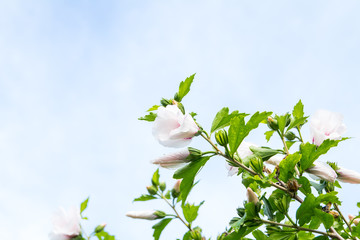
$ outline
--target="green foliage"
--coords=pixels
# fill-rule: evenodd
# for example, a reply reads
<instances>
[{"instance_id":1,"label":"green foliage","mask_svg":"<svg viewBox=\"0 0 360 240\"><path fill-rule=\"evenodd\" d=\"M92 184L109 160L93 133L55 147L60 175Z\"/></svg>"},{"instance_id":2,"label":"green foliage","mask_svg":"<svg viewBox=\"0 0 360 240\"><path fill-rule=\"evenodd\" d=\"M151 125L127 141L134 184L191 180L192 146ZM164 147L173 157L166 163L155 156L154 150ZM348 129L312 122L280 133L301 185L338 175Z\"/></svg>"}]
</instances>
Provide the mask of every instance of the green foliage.
<instances>
[{"instance_id":1,"label":"green foliage","mask_svg":"<svg viewBox=\"0 0 360 240\"><path fill-rule=\"evenodd\" d=\"M264 134L267 141L268 143L270 139L275 131L273 130L271 130L264 133Z\"/></svg>"},{"instance_id":2,"label":"green foliage","mask_svg":"<svg viewBox=\"0 0 360 240\"><path fill-rule=\"evenodd\" d=\"M239 111L233 111L233 112L229 114L229 108L225 107L224 107L217 113L212 123L211 132L212 133L216 131L217 130L221 129L230 125L230 122L232 118L237 117L244 117L248 115L249 114L241 113L237 112Z\"/></svg>"},{"instance_id":3,"label":"green foliage","mask_svg":"<svg viewBox=\"0 0 360 240\"><path fill-rule=\"evenodd\" d=\"M234 117L230 122L230 126L228 135L230 150L230 154L233 155L237 150L241 143L244 139L250 132L252 130L258 127L258 126L261 122L265 121L268 116L271 115L271 112L261 112L263 113L255 112L257 113L253 114L246 124L245 123L244 117Z\"/></svg>"},{"instance_id":4,"label":"green foliage","mask_svg":"<svg viewBox=\"0 0 360 240\"><path fill-rule=\"evenodd\" d=\"M273 156L277 154L280 154L284 152L282 150L278 150L272 149L268 147L260 147L250 146L250 150L257 156L261 158L262 158L262 160L266 161Z\"/></svg>"},{"instance_id":5,"label":"green foliage","mask_svg":"<svg viewBox=\"0 0 360 240\"><path fill-rule=\"evenodd\" d=\"M155 120L157 116L158 115L152 112L150 112L150 113L146 115L143 117L138 118L138 120L142 120L151 122L154 121L155 121Z\"/></svg>"},{"instance_id":6,"label":"green foliage","mask_svg":"<svg viewBox=\"0 0 360 240\"><path fill-rule=\"evenodd\" d=\"M268 217L269 220L273 220L274 218L274 211L269 201L265 196L265 194L259 199L263 201L263 210L264 214Z\"/></svg>"},{"instance_id":7,"label":"green foliage","mask_svg":"<svg viewBox=\"0 0 360 240\"><path fill-rule=\"evenodd\" d=\"M174 174L173 177L176 179L183 179L180 186L181 193L180 194L181 199L184 204L186 200L189 193L192 188L194 183L194 179L196 175L199 171L201 167L203 167L210 158L211 157L203 157L199 159L191 162L182 168L177 170Z\"/></svg>"},{"instance_id":8,"label":"green foliage","mask_svg":"<svg viewBox=\"0 0 360 240\"><path fill-rule=\"evenodd\" d=\"M89 197L83 201L80 206L80 214L84 213L83 212L87 207L89 199Z\"/></svg>"},{"instance_id":9,"label":"green foliage","mask_svg":"<svg viewBox=\"0 0 360 240\"><path fill-rule=\"evenodd\" d=\"M100 232L95 234L95 235L98 239L99 240L115 240L115 236L111 235L108 233L104 231L102 231Z\"/></svg>"},{"instance_id":10,"label":"green foliage","mask_svg":"<svg viewBox=\"0 0 360 240\"><path fill-rule=\"evenodd\" d=\"M154 240L159 240L161 234L165 227L169 224L172 219L173 218L165 218L163 219L159 222L154 225L153 226L152 228L154 229L154 233L153 234Z\"/></svg>"},{"instance_id":11,"label":"green foliage","mask_svg":"<svg viewBox=\"0 0 360 240\"><path fill-rule=\"evenodd\" d=\"M157 199L156 197L151 195L144 194L140 196L141 197L136 198L133 200L134 202L139 201L146 201L150 200Z\"/></svg>"},{"instance_id":12,"label":"green foliage","mask_svg":"<svg viewBox=\"0 0 360 240\"><path fill-rule=\"evenodd\" d=\"M181 102L183 98L184 97L185 97L190 90L190 88L195 76L195 73L180 83L178 92L175 94L174 99L179 102Z\"/></svg>"},{"instance_id":13,"label":"green foliage","mask_svg":"<svg viewBox=\"0 0 360 240\"><path fill-rule=\"evenodd\" d=\"M332 140L328 139L324 141L321 145L317 147L316 145L309 143L304 143L300 145L300 149L302 156L300 162L301 170L304 171L312 166L314 161L319 158L322 154L326 154L330 149L331 148L337 146L339 142L340 142L347 139L348 138L343 138L340 140Z\"/></svg>"},{"instance_id":14,"label":"green foliage","mask_svg":"<svg viewBox=\"0 0 360 240\"><path fill-rule=\"evenodd\" d=\"M302 186L298 189L305 195L310 194L312 193L311 189L311 185L309 180L305 177L303 176L298 179L297 178L298 183Z\"/></svg>"},{"instance_id":15,"label":"green foliage","mask_svg":"<svg viewBox=\"0 0 360 240\"><path fill-rule=\"evenodd\" d=\"M157 169L154 173L151 181L153 185L153 186L157 188L159 184L159 180L160 176L159 173L159 169Z\"/></svg>"},{"instance_id":16,"label":"green foliage","mask_svg":"<svg viewBox=\"0 0 360 240\"><path fill-rule=\"evenodd\" d=\"M160 106L158 105L153 105L152 107L147 110L147 112L149 112L157 110Z\"/></svg>"},{"instance_id":17,"label":"green foliage","mask_svg":"<svg viewBox=\"0 0 360 240\"><path fill-rule=\"evenodd\" d=\"M256 240L271 240L271 238L270 238L263 233L263 232L259 230L254 230L256 231L253 231L252 235L254 236Z\"/></svg>"},{"instance_id":18,"label":"green foliage","mask_svg":"<svg viewBox=\"0 0 360 240\"><path fill-rule=\"evenodd\" d=\"M294 107L292 113L293 117L297 119L302 118L304 115L304 110L303 112L304 106L301 101L300 99L299 101Z\"/></svg>"},{"instance_id":19,"label":"green foliage","mask_svg":"<svg viewBox=\"0 0 360 240\"><path fill-rule=\"evenodd\" d=\"M278 127L279 132L283 135L285 130L285 127L289 125L291 120L290 119L291 115L287 113L284 115L279 115L281 116L276 115L275 118L277 121Z\"/></svg>"},{"instance_id":20,"label":"green foliage","mask_svg":"<svg viewBox=\"0 0 360 240\"><path fill-rule=\"evenodd\" d=\"M293 177L295 171L295 167L300 160L301 156L297 151L296 153L288 155L287 157L280 162L279 166L280 174L279 178L283 181L286 182Z\"/></svg>"},{"instance_id":21,"label":"green foliage","mask_svg":"<svg viewBox=\"0 0 360 240\"><path fill-rule=\"evenodd\" d=\"M204 202L204 201L202 202L196 206L197 205L187 203L182 205L182 208L185 219L190 223L191 223L196 219L198 215L198 211L200 207Z\"/></svg>"}]
</instances>

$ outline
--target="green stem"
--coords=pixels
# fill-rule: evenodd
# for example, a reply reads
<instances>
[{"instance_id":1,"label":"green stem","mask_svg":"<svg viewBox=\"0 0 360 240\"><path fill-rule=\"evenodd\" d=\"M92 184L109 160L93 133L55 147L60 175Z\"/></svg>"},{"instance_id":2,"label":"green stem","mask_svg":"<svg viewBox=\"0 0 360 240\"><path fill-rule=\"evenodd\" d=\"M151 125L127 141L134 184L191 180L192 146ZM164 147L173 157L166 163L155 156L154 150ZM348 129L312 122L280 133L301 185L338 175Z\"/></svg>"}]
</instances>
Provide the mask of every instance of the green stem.
<instances>
[{"instance_id":1,"label":"green stem","mask_svg":"<svg viewBox=\"0 0 360 240\"><path fill-rule=\"evenodd\" d=\"M328 233L320 231L314 229L306 228L295 225L291 225L279 223L271 221L261 219L258 221L264 222L262 223L273 225L285 227L297 229L299 231L306 231L321 234L325 236L331 237L334 238L336 237L335 234L331 233Z\"/></svg>"},{"instance_id":2,"label":"green stem","mask_svg":"<svg viewBox=\"0 0 360 240\"><path fill-rule=\"evenodd\" d=\"M300 128L298 125L297 128L301 142L304 143L301 133Z\"/></svg>"},{"instance_id":3,"label":"green stem","mask_svg":"<svg viewBox=\"0 0 360 240\"><path fill-rule=\"evenodd\" d=\"M192 231L192 230L191 226L184 221L179 214L176 209L174 205L170 204L168 200L161 194L160 196L158 193L158 197L159 196L172 208L175 213L177 218L190 230L188 231Z\"/></svg>"},{"instance_id":4,"label":"green stem","mask_svg":"<svg viewBox=\"0 0 360 240\"><path fill-rule=\"evenodd\" d=\"M285 213L285 215L287 218L292 224L296 226L296 224L291 218L288 214L289 213Z\"/></svg>"}]
</instances>

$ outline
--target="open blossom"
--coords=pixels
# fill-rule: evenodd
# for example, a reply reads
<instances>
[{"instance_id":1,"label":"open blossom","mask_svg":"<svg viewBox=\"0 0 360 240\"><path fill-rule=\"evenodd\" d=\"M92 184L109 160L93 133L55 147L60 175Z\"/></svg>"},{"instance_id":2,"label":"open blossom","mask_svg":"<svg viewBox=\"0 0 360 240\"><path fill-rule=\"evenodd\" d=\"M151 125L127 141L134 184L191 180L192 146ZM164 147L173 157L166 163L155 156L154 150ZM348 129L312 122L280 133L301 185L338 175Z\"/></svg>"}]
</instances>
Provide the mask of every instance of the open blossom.
<instances>
[{"instance_id":1,"label":"open blossom","mask_svg":"<svg viewBox=\"0 0 360 240\"><path fill-rule=\"evenodd\" d=\"M156 164L164 168L176 168L190 161L191 160L187 159L190 154L189 150L188 149L184 149L177 152L169 154L167 154L152 161L153 164Z\"/></svg>"},{"instance_id":2,"label":"open blossom","mask_svg":"<svg viewBox=\"0 0 360 240\"><path fill-rule=\"evenodd\" d=\"M53 225L53 229L49 236L51 240L68 240L79 235L80 235L81 231L80 226L80 222L81 218L79 209L75 207L73 207L66 211L61 208L59 211L54 214L52 219Z\"/></svg>"},{"instance_id":3,"label":"open blossom","mask_svg":"<svg viewBox=\"0 0 360 240\"><path fill-rule=\"evenodd\" d=\"M240 145L237 151L241 159L245 158L253 154L253 153L250 149L251 146L255 146L256 147L257 145L247 142L245 142L243 141ZM227 163L226 162L226 167L228 171L228 176L232 176L238 173L238 167L232 166Z\"/></svg>"},{"instance_id":4,"label":"open blossom","mask_svg":"<svg viewBox=\"0 0 360 240\"><path fill-rule=\"evenodd\" d=\"M335 171L339 174L338 175L337 179L343 182L355 184L360 184L360 173L357 172L352 170L347 169L340 167Z\"/></svg>"},{"instance_id":5,"label":"open blossom","mask_svg":"<svg viewBox=\"0 0 360 240\"><path fill-rule=\"evenodd\" d=\"M161 144L167 147L183 147L187 145L191 142L192 137L199 131L199 128L193 119L191 115L187 114L184 115L179 108L175 105L168 105L165 107L159 107L158 109L157 116L154 122L153 129L152 131L154 136L159 142Z\"/></svg>"},{"instance_id":6,"label":"open blossom","mask_svg":"<svg viewBox=\"0 0 360 240\"><path fill-rule=\"evenodd\" d=\"M247 189L246 195L247 195L248 202L254 202L252 203L256 204L260 201L259 200L257 196L249 186Z\"/></svg>"},{"instance_id":7,"label":"open blossom","mask_svg":"<svg viewBox=\"0 0 360 240\"><path fill-rule=\"evenodd\" d=\"M337 140L341 139L341 135L345 133L346 127L343 122L343 117L341 114L332 112L325 110L319 110L310 118L310 128L312 141L315 145L319 146L325 139Z\"/></svg>"},{"instance_id":8,"label":"open blossom","mask_svg":"<svg viewBox=\"0 0 360 240\"><path fill-rule=\"evenodd\" d=\"M348 216L351 222L353 220L353 223L356 225L358 225L360 221L360 219L358 218L354 219L356 217L353 215L349 214Z\"/></svg>"},{"instance_id":9,"label":"open blossom","mask_svg":"<svg viewBox=\"0 0 360 240\"><path fill-rule=\"evenodd\" d=\"M312 164L316 165L305 170L307 173L312 174L310 176L316 179L317 178L330 182L335 182L337 175L335 171L326 163L320 161L316 161ZM316 176L315 177L311 176L312 175Z\"/></svg>"},{"instance_id":10,"label":"open blossom","mask_svg":"<svg viewBox=\"0 0 360 240\"><path fill-rule=\"evenodd\" d=\"M149 220L153 220L165 217L166 215L165 213L161 211L152 210L148 210L146 211L130 211L126 213L126 216L133 218L144 219Z\"/></svg>"}]
</instances>

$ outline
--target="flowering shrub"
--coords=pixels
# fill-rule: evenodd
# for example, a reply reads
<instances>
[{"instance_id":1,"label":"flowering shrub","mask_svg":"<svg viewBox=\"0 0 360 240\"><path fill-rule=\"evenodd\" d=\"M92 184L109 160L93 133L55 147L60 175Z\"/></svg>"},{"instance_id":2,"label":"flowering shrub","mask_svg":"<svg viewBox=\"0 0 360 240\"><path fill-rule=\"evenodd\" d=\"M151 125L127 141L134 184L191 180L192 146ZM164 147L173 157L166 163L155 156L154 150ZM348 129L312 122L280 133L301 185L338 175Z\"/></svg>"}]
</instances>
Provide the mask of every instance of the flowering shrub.
<instances>
[{"instance_id":1,"label":"flowering shrub","mask_svg":"<svg viewBox=\"0 0 360 240\"><path fill-rule=\"evenodd\" d=\"M184 147L190 144L193 137L201 138L210 146L206 151L188 147L158 158L151 162L157 166L174 170L173 178L178 180L172 188L168 189L166 183L160 180L159 167L153 174L150 185L146 187L147 192L134 200L134 202L156 200L164 201L170 208L171 212L161 210L129 211L126 216L133 218L157 221L153 226L153 239L159 240L162 232L171 221L180 220L188 230L180 239L187 240L200 240L211 239L203 235L201 227L195 225L199 209L204 202L194 204L188 203L188 197L196 182L196 176L206 163L215 157L222 158L229 171L229 176L241 178L246 191L247 200L242 207L237 209L237 215L229 220L229 228L217 236L216 240L227 240L250 239L263 240L282 239L286 240L305 239L323 240L328 239L358 239L360 235L359 215L344 216L340 209L341 202L337 191L341 187L339 181L347 183L360 183L360 174L352 170L345 169L334 162L322 162L317 159L346 139L342 137L346 129L340 114L322 110L309 119L304 113L304 107L301 101L296 104L291 113L277 115L267 111L250 114L234 111L230 112L228 108L222 108L213 119L211 129L205 131L195 119L196 113L187 113L181 101L188 94L195 74L180 83L179 90L172 99L162 99L159 105L154 105L148 110L148 114L138 119L153 123L153 136L165 147ZM276 137L280 138L282 145L277 149L246 142L246 137L261 124L267 124L269 129L264 134L267 142ZM79 227L78 218L74 217L69 223L69 228L54 227L54 234L63 234L64 239L85 239ZM101 240L115 239L104 231L104 225L100 225L87 238L94 236ZM304 140L301 133L303 127L310 120L311 138L310 143ZM175 232L174 237L180 238Z\"/></svg>"}]
</instances>

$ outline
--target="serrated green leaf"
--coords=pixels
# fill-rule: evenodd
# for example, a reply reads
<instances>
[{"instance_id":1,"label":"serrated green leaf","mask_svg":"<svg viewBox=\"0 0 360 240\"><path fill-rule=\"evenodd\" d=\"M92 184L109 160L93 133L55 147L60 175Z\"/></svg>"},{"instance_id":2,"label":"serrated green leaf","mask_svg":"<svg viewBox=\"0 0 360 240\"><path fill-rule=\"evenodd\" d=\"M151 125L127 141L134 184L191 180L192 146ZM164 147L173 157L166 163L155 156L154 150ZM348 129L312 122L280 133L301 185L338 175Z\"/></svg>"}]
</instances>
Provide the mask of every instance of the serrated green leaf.
<instances>
[{"instance_id":1,"label":"serrated green leaf","mask_svg":"<svg viewBox=\"0 0 360 240\"><path fill-rule=\"evenodd\" d=\"M154 240L159 240L161 234L165 227L169 224L172 219L173 218L166 218L164 219L163 219L152 227L154 229L154 233L153 234Z\"/></svg>"},{"instance_id":2,"label":"serrated green leaf","mask_svg":"<svg viewBox=\"0 0 360 240\"><path fill-rule=\"evenodd\" d=\"M237 150L241 143L244 139L250 132L252 130L258 127L260 123L270 115L271 115L271 112L261 112L263 113L256 112L256 113L252 115L248 122L245 125L245 121L243 117L234 117L230 122L230 126L228 136L229 143L230 149L230 154L233 155Z\"/></svg>"},{"instance_id":3,"label":"serrated green leaf","mask_svg":"<svg viewBox=\"0 0 360 240\"><path fill-rule=\"evenodd\" d=\"M159 185L159 177L160 179L159 170L158 168L154 173L151 181L152 181L153 186L156 187Z\"/></svg>"},{"instance_id":4,"label":"serrated green leaf","mask_svg":"<svg viewBox=\"0 0 360 240\"><path fill-rule=\"evenodd\" d=\"M272 149L267 147L262 147L250 146L249 149L257 156L261 158L262 158L262 160L266 161L273 156L277 154L280 154L284 152L281 150Z\"/></svg>"},{"instance_id":5,"label":"serrated green leaf","mask_svg":"<svg viewBox=\"0 0 360 240\"><path fill-rule=\"evenodd\" d=\"M315 215L321 220L324 225L326 229L328 229L332 226L334 221L334 217L330 214L322 211L322 210L315 208L314 211Z\"/></svg>"},{"instance_id":6,"label":"serrated green leaf","mask_svg":"<svg viewBox=\"0 0 360 240\"><path fill-rule=\"evenodd\" d=\"M280 162L279 166L280 174L279 178L283 181L286 182L291 178L293 177L295 171L295 167L298 162L300 161L301 156L297 151L296 153L288 155L287 157Z\"/></svg>"},{"instance_id":7,"label":"serrated green leaf","mask_svg":"<svg viewBox=\"0 0 360 240\"><path fill-rule=\"evenodd\" d=\"M185 203L187 197L194 184L194 180L196 175L199 171L201 167L203 167L210 158L211 157L203 157L199 159L191 162L185 166L183 168L179 169L174 173L173 178L178 179L183 179L180 185L180 189L181 191L180 196L183 203Z\"/></svg>"},{"instance_id":8,"label":"serrated green leaf","mask_svg":"<svg viewBox=\"0 0 360 240\"><path fill-rule=\"evenodd\" d=\"M150 113L146 115L143 117L138 118L138 120L142 120L151 122L154 121L155 121L155 120L157 116L158 115L152 112L150 112Z\"/></svg>"},{"instance_id":9,"label":"serrated green leaf","mask_svg":"<svg viewBox=\"0 0 360 240\"><path fill-rule=\"evenodd\" d=\"M290 119L290 114L286 113L285 115L279 115L281 116L276 115L275 118L277 121L277 122L279 129L280 133L284 134L284 131L287 124Z\"/></svg>"},{"instance_id":10,"label":"serrated green leaf","mask_svg":"<svg viewBox=\"0 0 360 240\"><path fill-rule=\"evenodd\" d=\"M149 112L157 110L160 106L158 105L153 105L152 107L147 110L147 112Z\"/></svg>"},{"instance_id":11,"label":"serrated green leaf","mask_svg":"<svg viewBox=\"0 0 360 240\"><path fill-rule=\"evenodd\" d=\"M179 86L179 90L177 94L177 101L180 102L182 101L183 97L185 97L190 90L190 88L195 76L195 74L192 75L181 82Z\"/></svg>"},{"instance_id":12,"label":"serrated green leaf","mask_svg":"<svg viewBox=\"0 0 360 240\"><path fill-rule=\"evenodd\" d=\"M296 141L286 141L287 150L288 149L292 148L291 147L295 142Z\"/></svg>"},{"instance_id":13,"label":"serrated green leaf","mask_svg":"<svg viewBox=\"0 0 360 240\"><path fill-rule=\"evenodd\" d=\"M186 220L190 223L191 223L196 219L198 215L198 211L200 207L204 202L202 202L198 205L195 205L187 203L183 205L182 206L183 214Z\"/></svg>"},{"instance_id":14,"label":"serrated green leaf","mask_svg":"<svg viewBox=\"0 0 360 240\"><path fill-rule=\"evenodd\" d=\"M105 231L102 231L98 233L95 233L95 235L98 239L99 240L115 240L115 236L111 235Z\"/></svg>"},{"instance_id":15,"label":"serrated green leaf","mask_svg":"<svg viewBox=\"0 0 360 240\"><path fill-rule=\"evenodd\" d=\"M256 231L252 231L254 232L252 233L256 240L272 240L267 236L263 233L263 232L259 230L254 230Z\"/></svg>"},{"instance_id":16,"label":"serrated green leaf","mask_svg":"<svg viewBox=\"0 0 360 240\"><path fill-rule=\"evenodd\" d=\"M82 214L82 213L87 207L89 199L89 197L81 203L80 208L80 214Z\"/></svg>"},{"instance_id":17,"label":"serrated green leaf","mask_svg":"<svg viewBox=\"0 0 360 240\"><path fill-rule=\"evenodd\" d=\"M316 202L315 196L311 194L310 194L308 195L307 195L303 202L297 210L296 215L296 219L300 220L299 221L299 225L302 226L310 221L312 216L316 215L315 214L314 210L318 205Z\"/></svg>"},{"instance_id":18,"label":"serrated green leaf","mask_svg":"<svg viewBox=\"0 0 360 240\"><path fill-rule=\"evenodd\" d=\"M311 185L309 181L306 177L303 176L301 177L297 180L298 182L298 183L302 186L298 189L305 195L313 193L311 191Z\"/></svg>"},{"instance_id":19,"label":"serrated green leaf","mask_svg":"<svg viewBox=\"0 0 360 240\"><path fill-rule=\"evenodd\" d=\"M268 143L270 139L275 131L273 130L271 130L264 133L264 134L266 138L266 139Z\"/></svg>"},{"instance_id":20,"label":"serrated green leaf","mask_svg":"<svg viewBox=\"0 0 360 240\"><path fill-rule=\"evenodd\" d=\"M216 131L217 130L221 129L230 125L230 123L231 119L237 116L240 117L244 117L248 115L249 114L241 113L237 112L239 111L233 111L230 115L229 112L229 108L225 107L224 107L217 113L212 123L211 132L212 133Z\"/></svg>"},{"instance_id":21,"label":"serrated green leaf","mask_svg":"<svg viewBox=\"0 0 360 240\"><path fill-rule=\"evenodd\" d=\"M157 199L157 198L151 195L144 194L140 196L141 197L136 198L133 200L134 202L139 201L146 201L150 200Z\"/></svg>"},{"instance_id":22,"label":"serrated green leaf","mask_svg":"<svg viewBox=\"0 0 360 240\"><path fill-rule=\"evenodd\" d=\"M340 200L339 199L336 195L337 195L337 193L336 191L332 191L334 192L330 192L325 194L320 194L316 199L316 200L318 204L322 203L326 204L330 202L333 203L341 204Z\"/></svg>"},{"instance_id":23,"label":"serrated green leaf","mask_svg":"<svg viewBox=\"0 0 360 240\"><path fill-rule=\"evenodd\" d=\"M307 122L307 118L309 117L300 117L302 118L294 119L293 119L287 129L288 130L292 129L292 128L300 126L306 123Z\"/></svg>"},{"instance_id":24,"label":"serrated green leaf","mask_svg":"<svg viewBox=\"0 0 360 240\"><path fill-rule=\"evenodd\" d=\"M292 113L293 116L298 119L298 118L302 118L304 116L304 112L303 110L304 106L301 101L300 99L299 102L295 105L293 110Z\"/></svg>"},{"instance_id":25,"label":"serrated green leaf","mask_svg":"<svg viewBox=\"0 0 360 240\"><path fill-rule=\"evenodd\" d=\"M328 139L324 141L321 145L317 147L316 145L309 143L304 143L300 145L300 149L302 156L300 162L301 170L304 171L312 166L314 161L319 158L322 154L326 154L331 148L337 146L339 142L340 142L347 139L348 138L344 138L340 140L332 140Z\"/></svg>"}]
</instances>

